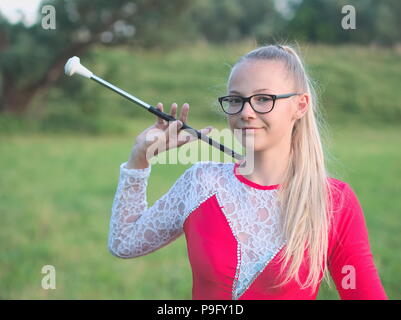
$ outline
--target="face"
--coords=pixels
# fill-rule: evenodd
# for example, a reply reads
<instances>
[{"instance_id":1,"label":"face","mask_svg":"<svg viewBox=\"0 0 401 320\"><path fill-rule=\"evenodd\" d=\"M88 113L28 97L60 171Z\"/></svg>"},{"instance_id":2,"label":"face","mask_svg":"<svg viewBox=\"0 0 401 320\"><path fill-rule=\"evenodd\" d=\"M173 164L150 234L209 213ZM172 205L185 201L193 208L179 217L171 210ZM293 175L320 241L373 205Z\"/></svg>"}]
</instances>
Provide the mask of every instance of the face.
<instances>
[{"instance_id":1,"label":"face","mask_svg":"<svg viewBox=\"0 0 401 320\"><path fill-rule=\"evenodd\" d=\"M256 113L252 108L248 102L246 102L243 109L240 113L233 115L227 115L230 128L233 130L236 137L242 144L251 146L250 142L253 141L253 147L255 152L262 151L285 144L290 142L292 130L295 121L301 118L307 110L309 99L308 94L303 94L281 99L277 99L271 112L264 114ZM287 72L283 63L279 61L259 60L248 60L237 65L234 69L229 80L227 95L237 95L245 97L261 93L278 95L292 93L301 93L296 90L291 76L287 76ZM255 129L243 129L247 127L257 128Z\"/></svg>"}]
</instances>

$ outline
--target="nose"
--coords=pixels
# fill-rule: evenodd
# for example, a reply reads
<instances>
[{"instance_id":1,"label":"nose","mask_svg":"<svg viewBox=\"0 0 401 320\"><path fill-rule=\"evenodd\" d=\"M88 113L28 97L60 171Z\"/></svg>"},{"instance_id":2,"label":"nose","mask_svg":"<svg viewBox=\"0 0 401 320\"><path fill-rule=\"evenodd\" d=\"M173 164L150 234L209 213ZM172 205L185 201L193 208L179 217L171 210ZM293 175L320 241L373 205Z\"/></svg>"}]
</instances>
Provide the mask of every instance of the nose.
<instances>
[{"instance_id":1,"label":"nose","mask_svg":"<svg viewBox=\"0 0 401 320\"><path fill-rule=\"evenodd\" d=\"M254 118L256 117L256 113L255 112L248 101L246 102L245 102L244 106L240 114L242 119Z\"/></svg>"}]
</instances>

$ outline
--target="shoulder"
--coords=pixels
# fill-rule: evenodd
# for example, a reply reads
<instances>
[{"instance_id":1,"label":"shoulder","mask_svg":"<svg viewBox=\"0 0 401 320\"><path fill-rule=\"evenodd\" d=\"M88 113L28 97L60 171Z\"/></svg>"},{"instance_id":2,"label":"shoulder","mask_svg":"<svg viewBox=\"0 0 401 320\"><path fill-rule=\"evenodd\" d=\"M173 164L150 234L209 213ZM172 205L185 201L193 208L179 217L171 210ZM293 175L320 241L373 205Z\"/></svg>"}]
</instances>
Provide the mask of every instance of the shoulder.
<instances>
[{"instance_id":1,"label":"shoulder","mask_svg":"<svg viewBox=\"0 0 401 320\"><path fill-rule=\"evenodd\" d=\"M212 186L214 182L218 182L221 177L226 177L229 173L233 171L234 163L227 163L211 161L201 161L194 164L189 168L185 171L184 175L189 179L195 184L200 184Z\"/></svg>"},{"instance_id":2,"label":"shoulder","mask_svg":"<svg viewBox=\"0 0 401 320\"><path fill-rule=\"evenodd\" d=\"M339 209L345 206L350 203L348 202L353 202L357 200L355 192L349 183L332 177L328 177L327 179L331 196L334 203Z\"/></svg>"},{"instance_id":3,"label":"shoulder","mask_svg":"<svg viewBox=\"0 0 401 320\"><path fill-rule=\"evenodd\" d=\"M210 193L216 191L219 185L224 184L222 177L226 177L229 170L233 170L234 163L227 163L208 161L201 161L194 164L185 171L181 176L178 183L182 184L189 193L191 189L193 191L196 193L196 197L200 197Z\"/></svg>"},{"instance_id":4,"label":"shoulder","mask_svg":"<svg viewBox=\"0 0 401 320\"><path fill-rule=\"evenodd\" d=\"M210 161L200 161L191 166L188 170L192 171L193 172L199 177L217 177L227 170L233 169L234 163L229 163Z\"/></svg>"},{"instance_id":5,"label":"shoulder","mask_svg":"<svg viewBox=\"0 0 401 320\"><path fill-rule=\"evenodd\" d=\"M349 224L351 221L358 220L362 222L364 221L364 216L363 209L359 200L356 193L349 183L330 177L328 179L330 187L332 206L332 212L334 215L334 219L338 225Z\"/></svg>"},{"instance_id":6,"label":"shoulder","mask_svg":"<svg viewBox=\"0 0 401 320\"><path fill-rule=\"evenodd\" d=\"M340 192L344 190L348 184L345 182L336 178L332 177L328 177L327 180L330 187L331 191L336 191Z\"/></svg>"}]
</instances>

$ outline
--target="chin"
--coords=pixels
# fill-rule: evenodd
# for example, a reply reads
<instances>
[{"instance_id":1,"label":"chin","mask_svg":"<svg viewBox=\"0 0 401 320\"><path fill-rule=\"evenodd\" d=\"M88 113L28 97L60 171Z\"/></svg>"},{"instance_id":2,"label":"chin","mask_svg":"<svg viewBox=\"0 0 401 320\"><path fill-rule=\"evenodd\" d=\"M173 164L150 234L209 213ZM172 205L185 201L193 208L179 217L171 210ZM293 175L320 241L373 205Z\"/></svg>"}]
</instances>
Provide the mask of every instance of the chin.
<instances>
[{"instance_id":1,"label":"chin","mask_svg":"<svg viewBox=\"0 0 401 320\"><path fill-rule=\"evenodd\" d=\"M260 139L254 139L254 137L244 137L241 143L242 146L247 149L248 148L253 151L256 152L258 152L266 150L267 147L265 141L260 141Z\"/></svg>"},{"instance_id":2,"label":"chin","mask_svg":"<svg viewBox=\"0 0 401 320\"><path fill-rule=\"evenodd\" d=\"M264 147L260 146L261 147L256 146L253 148L249 150L253 151L255 153L261 152L266 150L268 148ZM244 147L245 149L245 146Z\"/></svg>"}]
</instances>

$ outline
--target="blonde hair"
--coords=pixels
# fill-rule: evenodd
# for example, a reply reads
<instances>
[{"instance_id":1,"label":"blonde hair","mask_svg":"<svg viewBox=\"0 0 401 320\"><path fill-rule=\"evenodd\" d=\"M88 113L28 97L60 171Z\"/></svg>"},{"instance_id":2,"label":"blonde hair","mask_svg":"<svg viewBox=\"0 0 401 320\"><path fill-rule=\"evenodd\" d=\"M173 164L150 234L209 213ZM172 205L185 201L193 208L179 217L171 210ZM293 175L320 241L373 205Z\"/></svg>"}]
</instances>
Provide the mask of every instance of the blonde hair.
<instances>
[{"instance_id":1,"label":"blonde hair","mask_svg":"<svg viewBox=\"0 0 401 320\"><path fill-rule=\"evenodd\" d=\"M235 66L245 61L254 60L274 60L283 62L288 72L293 78L296 92L308 93L310 97L309 107L304 116L295 122L292 130L291 151L286 173L278 191L279 202L282 214L281 226L286 242L280 261L283 261L280 272L280 276L284 274L284 270L288 267L284 281L273 287L279 287L284 285L294 278L303 289L311 286L314 293L323 277L330 284L327 269L328 238L332 216L332 195L328 180L329 174L326 168L323 148L320 131L325 129L324 121L319 112L316 92L312 81L306 71L303 62L293 47L289 45L267 45L256 49L241 57L233 67L231 73ZM307 257L309 272L304 283L302 283L298 272L304 260L306 249L308 253Z\"/></svg>"}]
</instances>

